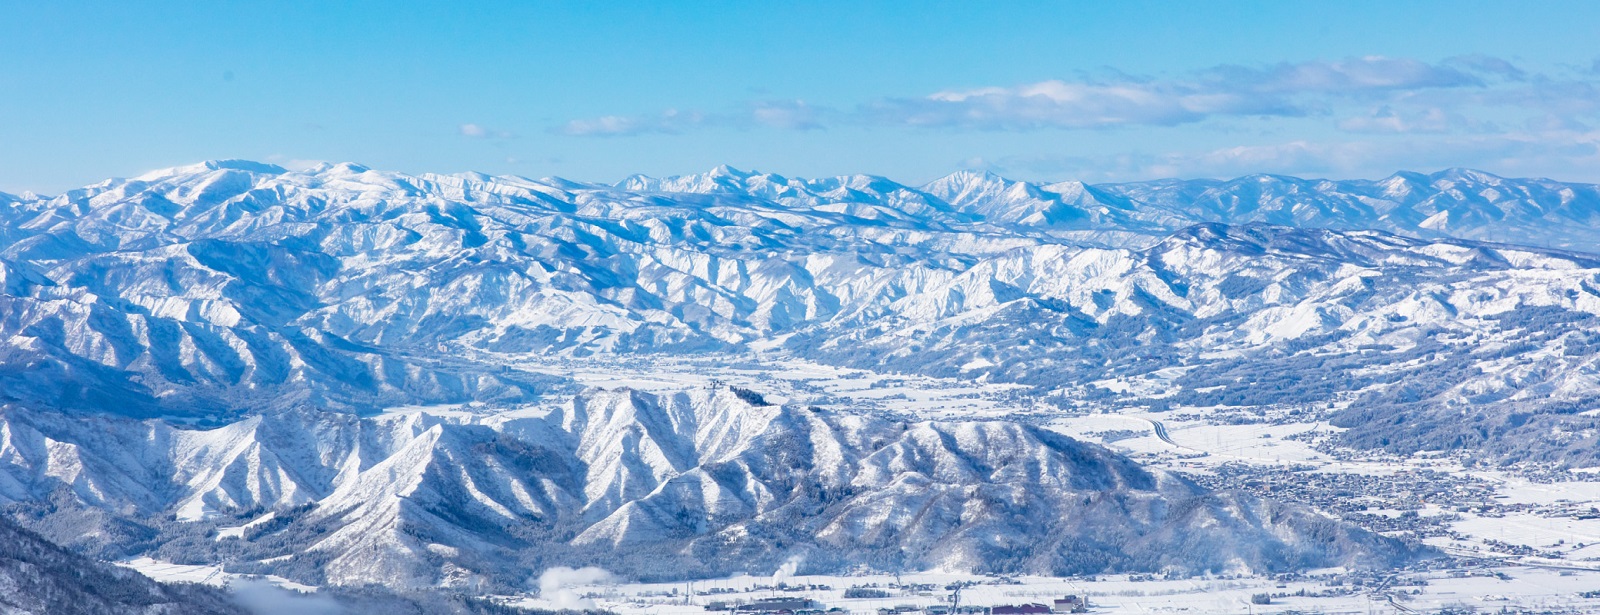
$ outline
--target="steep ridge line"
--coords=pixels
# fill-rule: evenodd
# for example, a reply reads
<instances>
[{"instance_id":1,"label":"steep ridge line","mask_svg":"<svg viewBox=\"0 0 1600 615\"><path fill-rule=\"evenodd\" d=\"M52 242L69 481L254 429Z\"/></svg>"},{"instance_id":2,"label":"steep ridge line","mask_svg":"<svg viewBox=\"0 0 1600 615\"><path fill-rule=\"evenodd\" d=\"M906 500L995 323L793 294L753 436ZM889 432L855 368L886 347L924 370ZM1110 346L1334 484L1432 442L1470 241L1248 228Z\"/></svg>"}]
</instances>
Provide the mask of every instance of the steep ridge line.
<instances>
[{"instance_id":1,"label":"steep ridge line","mask_svg":"<svg viewBox=\"0 0 1600 615\"><path fill-rule=\"evenodd\" d=\"M803 407L759 406L726 387L659 396L624 389L587 392L565 404L498 415L408 413L362 418L326 413L278 413L211 430L175 430L158 422L75 418L12 409L0 415L0 495L23 519L65 541L107 550L157 548L147 554L223 563L232 572L270 573L311 584L384 584L420 587L518 583L549 565L594 564L643 579L689 578L777 568L794 559L813 571L837 571L857 566L1061 574L1109 571L1277 571L1329 565L1386 566L1429 554L1301 509L1233 492L1213 493L1166 472L1148 470L1101 447L1009 421L903 421ZM140 527L170 514L179 520Z\"/></svg>"}]
</instances>

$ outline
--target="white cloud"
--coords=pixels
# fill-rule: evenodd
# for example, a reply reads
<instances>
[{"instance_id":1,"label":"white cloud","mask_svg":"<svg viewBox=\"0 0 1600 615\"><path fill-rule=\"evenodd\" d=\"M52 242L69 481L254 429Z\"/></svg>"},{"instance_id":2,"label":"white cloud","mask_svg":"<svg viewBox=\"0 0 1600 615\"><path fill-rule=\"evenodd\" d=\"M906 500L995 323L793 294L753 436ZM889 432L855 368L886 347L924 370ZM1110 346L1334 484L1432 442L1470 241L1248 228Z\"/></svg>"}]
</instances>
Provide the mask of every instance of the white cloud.
<instances>
[{"instance_id":1,"label":"white cloud","mask_svg":"<svg viewBox=\"0 0 1600 615\"><path fill-rule=\"evenodd\" d=\"M766 127L795 130L823 129L822 116L828 110L812 106L801 100L763 101L748 103L739 111L715 114L669 109L655 115L629 116L610 115L593 118L571 120L552 130L556 133L571 136L600 137L634 136L648 134L678 134L692 129L719 127L746 129L756 127Z\"/></svg>"},{"instance_id":2,"label":"white cloud","mask_svg":"<svg viewBox=\"0 0 1600 615\"><path fill-rule=\"evenodd\" d=\"M1345 118L1338 123L1338 128L1347 132L1366 133L1443 133L1464 123L1464 119L1459 116L1449 113L1438 107L1432 107L1404 112L1397 111L1388 104L1371 110L1368 114Z\"/></svg>"},{"instance_id":3,"label":"white cloud","mask_svg":"<svg viewBox=\"0 0 1600 615\"><path fill-rule=\"evenodd\" d=\"M1297 117L1320 113L1339 100L1357 100L1423 90L1480 87L1485 83L1481 78L1458 68L1406 59L1374 56L1331 62L1286 63L1265 67L1221 66L1176 78L1150 79L1118 74L1104 79L1071 81L1053 80L1015 86L939 92L920 98L891 99L863 105L860 112L871 122L892 125L1010 130L1103 128L1121 126L1170 126L1197 122L1216 117Z\"/></svg>"},{"instance_id":4,"label":"white cloud","mask_svg":"<svg viewBox=\"0 0 1600 615\"><path fill-rule=\"evenodd\" d=\"M1563 179L1589 181L1600 179L1595 170L1600 167L1600 131L1557 130L1496 134L1389 137L1336 141L1295 140L1189 151L1173 151L1150 154L1130 153L1101 156L1014 156L983 160L981 168L1005 174L1079 179L1086 181L1130 181L1178 177L1205 177L1228 178L1257 173L1274 173L1303 176L1382 177L1399 170L1426 170L1453 167L1471 167L1511 176L1553 176Z\"/></svg>"},{"instance_id":5,"label":"white cloud","mask_svg":"<svg viewBox=\"0 0 1600 615\"><path fill-rule=\"evenodd\" d=\"M561 566L546 569L537 580L541 598L552 603L557 610L594 610L598 606L591 600L580 596L574 588L613 583L616 579L610 572L598 567L586 567L577 569Z\"/></svg>"},{"instance_id":6,"label":"white cloud","mask_svg":"<svg viewBox=\"0 0 1600 615\"><path fill-rule=\"evenodd\" d=\"M567 122L560 131L566 134L577 136L609 136L638 134L642 132L641 123L633 119L615 115L589 119L578 119Z\"/></svg>"},{"instance_id":7,"label":"white cloud","mask_svg":"<svg viewBox=\"0 0 1600 615\"><path fill-rule=\"evenodd\" d=\"M679 133L707 128L815 130L843 124L863 128L959 131L1010 131L1195 128L1170 133L1187 143L1229 146L1181 151L1085 156L1008 156L1002 151L969 161L969 166L1102 181L1159 177L1224 176L1262 172L1356 176L1383 175L1396 170L1469 165L1507 173L1552 173L1595 180L1596 146L1591 127L1600 122L1600 72L1570 67L1558 73L1532 72L1497 57L1459 56L1436 62L1376 56L1252 66L1224 65L1160 78L1115 72L1007 86L948 89L919 96L880 99L841 109L788 100L747 102L722 113L692 113L670 110L654 115L602 117L572 121L552 130L573 136L620 136ZM1251 138L1277 138L1274 144L1248 144Z\"/></svg>"},{"instance_id":8,"label":"white cloud","mask_svg":"<svg viewBox=\"0 0 1600 615\"><path fill-rule=\"evenodd\" d=\"M632 136L655 133L662 134L676 134L688 128L701 125L706 123L706 116L697 112L686 112L673 109L669 109L656 115L633 117L610 115L589 119L573 119L552 131L571 136L597 136L601 137L622 136Z\"/></svg>"},{"instance_id":9,"label":"white cloud","mask_svg":"<svg viewBox=\"0 0 1600 615\"><path fill-rule=\"evenodd\" d=\"M272 163L291 171L303 171L330 162L325 160L295 158L279 154L273 154L265 158L266 162Z\"/></svg>"},{"instance_id":10,"label":"white cloud","mask_svg":"<svg viewBox=\"0 0 1600 615\"><path fill-rule=\"evenodd\" d=\"M1166 78L1149 78L1116 73L1094 78L1048 80L1014 86L945 90L918 97L887 98L860 104L854 110L842 112L797 101L762 101L745 104L742 111L714 114L684 113L671 109L657 115L631 116L612 115L569 121L554 131L575 136L626 136L653 133L675 134L691 128L764 126L800 130L823 129L830 121L870 125L992 130L1083 129L1125 126L1175 126L1221 117L1296 117L1326 113L1342 101L1379 101L1425 91L1481 88L1493 81L1527 76L1505 61L1482 56L1460 57L1436 65L1412 59L1369 56L1342 60L1287 63L1257 67L1225 65Z\"/></svg>"},{"instance_id":11,"label":"white cloud","mask_svg":"<svg viewBox=\"0 0 1600 615\"><path fill-rule=\"evenodd\" d=\"M1476 54L1452 57L1447 59L1441 64L1447 66L1458 67L1471 72L1486 75L1494 75L1508 80L1519 81L1529 77L1527 72L1505 60L1485 55Z\"/></svg>"},{"instance_id":12,"label":"white cloud","mask_svg":"<svg viewBox=\"0 0 1600 615\"><path fill-rule=\"evenodd\" d=\"M516 135L508 131L492 129L476 123L465 123L458 126L458 131L461 136L472 138L490 138L503 139L512 138Z\"/></svg>"},{"instance_id":13,"label":"white cloud","mask_svg":"<svg viewBox=\"0 0 1600 615\"><path fill-rule=\"evenodd\" d=\"M749 119L757 124L770 127L798 130L822 129L821 116L825 110L814 107L801 100L791 101L766 101L753 104L749 111Z\"/></svg>"},{"instance_id":14,"label":"white cloud","mask_svg":"<svg viewBox=\"0 0 1600 615\"><path fill-rule=\"evenodd\" d=\"M1195 122L1215 114L1298 115L1300 111L1279 101L1243 98L1235 95L1176 87L1159 83L1093 83L1047 81L1011 88L990 87L973 90L938 92L923 98L888 100L869 104L861 107L861 115L870 123L911 126L1019 130L1042 128L1092 128L1136 124L1167 126Z\"/></svg>"},{"instance_id":15,"label":"white cloud","mask_svg":"<svg viewBox=\"0 0 1600 615\"><path fill-rule=\"evenodd\" d=\"M791 556L781 565L775 570L772 576L772 580L774 584L784 581L794 576L798 571L800 566L803 562L803 557L797 554Z\"/></svg>"},{"instance_id":16,"label":"white cloud","mask_svg":"<svg viewBox=\"0 0 1600 615\"><path fill-rule=\"evenodd\" d=\"M297 592L284 589L265 581L242 580L233 582L229 588L236 603L254 615L281 615L291 613L298 615L333 615L346 612L336 601L326 596Z\"/></svg>"},{"instance_id":17,"label":"white cloud","mask_svg":"<svg viewBox=\"0 0 1600 615\"><path fill-rule=\"evenodd\" d=\"M1264 69L1233 66L1218 67L1202 73L1200 80L1216 89L1252 92L1278 92L1294 94L1313 93L1351 94L1356 92L1411 90L1430 88L1451 88L1484 85L1482 78L1446 64L1431 64L1412 59L1367 56L1336 61L1316 61L1277 64Z\"/></svg>"}]
</instances>

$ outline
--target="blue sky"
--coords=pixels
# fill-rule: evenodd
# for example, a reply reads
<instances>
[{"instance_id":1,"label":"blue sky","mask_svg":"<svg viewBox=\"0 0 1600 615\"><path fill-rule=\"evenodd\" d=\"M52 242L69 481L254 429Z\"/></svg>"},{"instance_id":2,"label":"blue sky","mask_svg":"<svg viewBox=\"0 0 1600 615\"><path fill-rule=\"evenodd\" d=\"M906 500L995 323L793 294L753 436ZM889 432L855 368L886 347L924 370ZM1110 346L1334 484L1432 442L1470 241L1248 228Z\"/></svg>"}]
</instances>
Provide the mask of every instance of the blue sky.
<instances>
[{"instance_id":1,"label":"blue sky","mask_svg":"<svg viewBox=\"0 0 1600 615\"><path fill-rule=\"evenodd\" d=\"M1600 3L1343 2L1339 3L715 2L294 3L7 3L0 14L0 190L54 192L111 177L214 158L248 158L291 166L343 160L402 171L476 171L611 182L633 173L668 175L704 171L718 163L806 177L861 172L917 183L966 167L1022 178L1114 181L1272 172L1331 177L1377 177L1395 171L1468 166L1508 175L1600 180Z\"/></svg>"}]
</instances>

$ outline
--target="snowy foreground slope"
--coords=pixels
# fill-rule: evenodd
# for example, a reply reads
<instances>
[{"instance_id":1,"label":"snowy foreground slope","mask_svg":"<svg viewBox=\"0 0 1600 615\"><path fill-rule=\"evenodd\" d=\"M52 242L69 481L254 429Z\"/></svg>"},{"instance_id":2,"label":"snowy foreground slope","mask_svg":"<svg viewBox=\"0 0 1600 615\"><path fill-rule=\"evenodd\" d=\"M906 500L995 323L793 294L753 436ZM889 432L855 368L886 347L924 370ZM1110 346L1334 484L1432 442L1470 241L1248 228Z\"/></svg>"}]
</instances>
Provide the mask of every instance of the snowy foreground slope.
<instances>
[{"instance_id":1,"label":"snowy foreground slope","mask_svg":"<svg viewBox=\"0 0 1600 615\"><path fill-rule=\"evenodd\" d=\"M486 580L513 587L548 565L596 564L639 578L689 578L774 569L792 559L804 570L950 570L1063 574L1113 571L1266 572L1331 566L1382 567L1405 563L1425 553L1312 513L1238 493L1211 493L1166 472L1146 470L1108 450L1035 427L1002 421L906 422L799 407L762 405L730 388L665 396L625 390L587 392L564 404L493 416L412 412L364 418L321 412L274 413L204 432L112 417L90 420L14 410L0 415L0 499L38 505L13 507L63 540L132 550L155 533L158 557L227 564L232 570L271 573L313 583L478 586ZM174 522L150 523L171 513Z\"/></svg>"},{"instance_id":2,"label":"snowy foreground slope","mask_svg":"<svg viewBox=\"0 0 1600 615\"><path fill-rule=\"evenodd\" d=\"M130 570L92 560L59 547L0 517L0 612L19 615L150 615L180 614L201 615L246 615L247 611L234 604L226 594L213 588L193 585L163 585Z\"/></svg>"},{"instance_id":3,"label":"snowy foreground slope","mask_svg":"<svg viewBox=\"0 0 1600 615\"><path fill-rule=\"evenodd\" d=\"M317 583L506 584L550 565L599 564L643 578L769 571L792 558L817 570L934 568L1044 572L1274 570L1330 565L1392 565L1417 553L1298 508L1235 493L1215 493L1011 416L1001 421L929 420L874 413L846 404L767 406L759 394L716 385L669 393L586 389L564 374L587 363L626 366L642 378L669 356L735 365L795 359L865 370L1017 385L1014 394L1063 411L1206 408L1289 411L1342 427L1341 444L1400 452L1466 448L1491 459L1596 466L1600 381L1600 255L1475 241L1492 239L1585 249L1600 238L1596 187L1452 171L1360 183L1272 177L1100 186L1024 183L962 172L917 188L866 175L803 181L724 169L678 179L631 178L614 186L479 175L404 175L341 163L298 172L242 161L218 161L101 183L54 197L0 197L0 500L14 519L106 557L140 555L262 571ZM381 412L399 406L467 404L475 411Z\"/></svg>"}]
</instances>

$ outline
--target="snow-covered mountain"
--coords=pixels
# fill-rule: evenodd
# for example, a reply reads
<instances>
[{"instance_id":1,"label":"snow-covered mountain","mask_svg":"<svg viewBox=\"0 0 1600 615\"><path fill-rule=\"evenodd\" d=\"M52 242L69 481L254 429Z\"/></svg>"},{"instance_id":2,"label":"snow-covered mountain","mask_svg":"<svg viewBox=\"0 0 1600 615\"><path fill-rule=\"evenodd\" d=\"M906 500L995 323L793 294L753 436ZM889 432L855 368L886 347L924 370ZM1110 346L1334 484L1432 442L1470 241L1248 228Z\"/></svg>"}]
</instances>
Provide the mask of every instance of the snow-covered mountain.
<instances>
[{"instance_id":1,"label":"snow-covered mountain","mask_svg":"<svg viewBox=\"0 0 1600 615\"><path fill-rule=\"evenodd\" d=\"M721 168L688 178L631 178L614 186L474 174L410 175L339 163L296 172L257 163L217 160L44 197L0 197L0 494L14 515L78 547L231 564L311 580L465 584L512 578L548 564L600 563L648 578L771 568L796 555L819 569L929 567L1040 571L1272 569L1405 558L1404 550L1304 511L1234 494L1214 494L1103 451L1018 422L931 421L758 403L722 389L667 395L586 390L558 374L586 361L625 362L647 376L652 360L683 355L734 362L791 358L863 369L1020 384L1038 402L1076 410L1202 406L1293 409L1342 426L1345 444L1403 451L1469 448L1490 457L1595 465L1600 431L1600 255L1477 241L1503 239L1587 249L1600 235L1595 187L1454 171L1354 183L1274 177L1113 185L1033 184L962 172L916 188L869 175L807 180ZM378 413L387 407L470 403L478 413Z\"/></svg>"},{"instance_id":2,"label":"snow-covered mountain","mask_svg":"<svg viewBox=\"0 0 1600 615\"><path fill-rule=\"evenodd\" d=\"M1253 175L1230 180L1163 180L1137 183L1090 185L1072 181L1038 184L1010 180L986 173L960 172L925 185L921 189L990 222L1034 228L1169 231L1200 223L1261 224L1342 230L1376 230L1422 238L1454 238L1586 250L1600 243L1600 186L1539 179L1510 179L1468 169L1450 169L1429 175L1402 172L1380 180L1322 180L1273 175Z\"/></svg>"},{"instance_id":3,"label":"snow-covered mountain","mask_svg":"<svg viewBox=\"0 0 1600 615\"><path fill-rule=\"evenodd\" d=\"M933 569L1067 574L1122 570L1189 572L1272 571L1339 565L1388 566L1421 553L1307 511L1238 493L1210 493L1175 475L1145 469L1098 446L1033 427L1004 421L913 422L794 406L759 405L750 394L721 387L658 396L625 389L587 392L565 403L491 416L417 412L362 418L323 412L276 413L209 430L180 430L160 421L90 420L14 410L0 414L0 501L24 507L35 525L67 529L57 539L124 549L137 544L119 536L156 533L160 555L226 563L238 571L270 572L318 583L469 586L490 580L513 586L550 565L597 564L643 578L678 578L775 569L791 559L817 572L867 565L884 571ZM87 511L99 512L99 526L62 525ZM150 520L175 516L165 527Z\"/></svg>"},{"instance_id":4,"label":"snow-covered mountain","mask_svg":"<svg viewBox=\"0 0 1600 615\"><path fill-rule=\"evenodd\" d=\"M1328 181L1269 175L1248 176L1228 181L1168 181L1100 186L1102 190L1190 221L1238 224L1256 222L1290 226L1341 229L1373 229L1426 238L1448 237L1584 250L1600 245L1595 229L1600 226L1600 186L1539 179L1508 179L1469 169L1451 169L1428 175L1401 172L1381 180Z\"/></svg>"},{"instance_id":5,"label":"snow-covered mountain","mask_svg":"<svg viewBox=\"0 0 1600 615\"><path fill-rule=\"evenodd\" d=\"M477 401L514 405L576 390L557 379L518 367L548 359L688 353L737 355L762 348L836 364L1031 384L1068 406L1147 403L1258 405L1362 402L1338 418L1348 442L1406 450L1463 446L1576 463L1592 459L1594 389L1600 260L1579 252L1313 227L1373 226L1417 234L1536 235L1547 243L1574 243L1594 232L1595 187L1449 171L1431 176L1404 174L1379 182L1328 182L1276 177L1098 186L1026 183L962 172L918 188L862 175L808 181L720 168L704 175L663 179L635 177L613 186L471 174L412 176L339 163L296 173L256 162L216 161L93 185L51 198L13 198L0 212L0 398L30 407L221 421L266 408L313 407L366 411L394 405ZM1107 380L1138 383L1143 398L1109 394ZM1535 433L1557 433L1533 448L1505 444ZM1419 226L1441 212L1476 223ZM1448 420L1464 403L1476 409L1470 421ZM1193 220L1265 221L1229 226Z\"/></svg>"}]
</instances>

